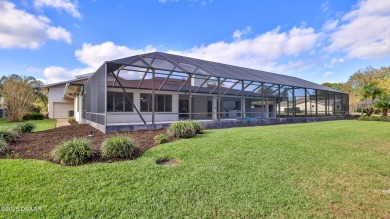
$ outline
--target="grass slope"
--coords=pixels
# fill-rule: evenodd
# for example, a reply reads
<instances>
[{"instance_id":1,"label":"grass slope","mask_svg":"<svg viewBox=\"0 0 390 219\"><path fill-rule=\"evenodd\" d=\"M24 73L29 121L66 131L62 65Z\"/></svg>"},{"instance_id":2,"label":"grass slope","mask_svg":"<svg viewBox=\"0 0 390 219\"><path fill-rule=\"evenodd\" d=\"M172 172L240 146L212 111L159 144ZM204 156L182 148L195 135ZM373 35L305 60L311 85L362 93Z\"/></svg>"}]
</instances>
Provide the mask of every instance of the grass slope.
<instances>
[{"instance_id":1,"label":"grass slope","mask_svg":"<svg viewBox=\"0 0 390 219\"><path fill-rule=\"evenodd\" d=\"M31 122L35 124L38 127L33 131L35 132L39 131L43 131L49 129L55 128L56 124L56 120L54 119L47 119L43 120L31 120ZM0 118L0 127L8 127L18 123L13 123L7 122L6 118Z\"/></svg>"},{"instance_id":2,"label":"grass slope","mask_svg":"<svg viewBox=\"0 0 390 219\"><path fill-rule=\"evenodd\" d=\"M389 124L383 122L334 121L316 123L210 130L194 139L188 139L166 144L149 150L144 156L134 161L92 164L78 167L65 167L47 162L30 160L0 160L0 206L41 206L41 212L0 212L0 216L7 218L13 217L84 218L127 218L140 217L144 218L191 217L211 218L300 217L350 217L354 218L375 217L390 217L390 167L390 145ZM156 159L163 156L171 156L180 160L180 165L176 167L163 167L155 164Z\"/></svg>"}]
</instances>

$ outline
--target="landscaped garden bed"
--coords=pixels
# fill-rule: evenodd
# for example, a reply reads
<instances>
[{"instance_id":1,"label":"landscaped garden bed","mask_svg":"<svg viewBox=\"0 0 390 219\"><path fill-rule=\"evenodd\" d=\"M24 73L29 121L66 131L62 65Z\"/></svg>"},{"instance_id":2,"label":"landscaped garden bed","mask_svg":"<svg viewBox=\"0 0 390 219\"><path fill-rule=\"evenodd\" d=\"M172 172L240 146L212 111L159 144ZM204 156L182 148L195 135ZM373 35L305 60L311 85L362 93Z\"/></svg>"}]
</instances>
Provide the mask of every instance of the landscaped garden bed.
<instances>
[{"instance_id":1,"label":"landscaped garden bed","mask_svg":"<svg viewBox=\"0 0 390 219\"><path fill-rule=\"evenodd\" d=\"M53 149L63 141L71 140L74 138L80 138L85 137L91 141L91 146L94 152L93 161L103 162L117 160L124 160L122 159L104 159L98 156L101 145L105 139L115 136L116 133L105 134L87 124L80 124L74 123L71 125L39 132L27 133L21 134L14 143L10 143L9 146L8 153L1 155L0 158L34 159L53 161L50 154ZM133 159L139 157L143 152L156 145L154 138L156 136L165 133L165 129L160 130L148 131L125 132L121 133L121 134L127 135L132 138L138 150L132 158Z\"/></svg>"},{"instance_id":2,"label":"landscaped garden bed","mask_svg":"<svg viewBox=\"0 0 390 219\"><path fill-rule=\"evenodd\" d=\"M205 134L192 138L168 143L164 146L152 147L136 160L108 163L96 163L69 168L41 160L0 159L1 186L0 193L0 205L7 207L20 206L37 207L40 211L2 211L0 217L9 218L191 218L390 218L390 180L390 145L389 124L385 122L366 122L347 120L325 122L209 130ZM89 134L87 129L81 136Z\"/></svg>"}]
</instances>

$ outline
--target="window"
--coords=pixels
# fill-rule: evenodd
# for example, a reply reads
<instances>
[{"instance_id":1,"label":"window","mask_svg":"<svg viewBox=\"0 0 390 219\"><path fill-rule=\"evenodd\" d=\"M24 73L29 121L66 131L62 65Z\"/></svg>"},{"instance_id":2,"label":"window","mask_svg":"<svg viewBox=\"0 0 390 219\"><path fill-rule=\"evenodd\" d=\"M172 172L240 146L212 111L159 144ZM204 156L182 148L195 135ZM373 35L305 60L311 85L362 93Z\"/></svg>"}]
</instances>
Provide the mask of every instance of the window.
<instances>
[{"instance_id":1,"label":"window","mask_svg":"<svg viewBox=\"0 0 390 219\"><path fill-rule=\"evenodd\" d=\"M261 108L261 101L257 100L251 100L251 107L252 109L257 108Z\"/></svg>"},{"instance_id":2,"label":"window","mask_svg":"<svg viewBox=\"0 0 390 219\"><path fill-rule=\"evenodd\" d=\"M120 92L107 92L107 111L110 112L131 112L133 111L133 107L131 103L128 99L124 93ZM131 93L127 93L131 100L133 101L133 94Z\"/></svg>"},{"instance_id":3,"label":"window","mask_svg":"<svg viewBox=\"0 0 390 219\"><path fill-rule=\"evenodd\" d=\"M152 110L152 95L150 94L145 94L141 93L140 98L140 108L141 112L151 112Z\"/></svg>"},{"instance_id":4,"label":"window","mask_svg":"<svg viewBox=\"0 0 390 219\"><path fill-rule=\"evenodd\" d=\"M166 95L156 94L155 97L155 111L158 112L172 112L172 95ZM142 94L141 92L140 99L140 104L141 112L151 112L152 110L152 94Z\"/></svg>"}]
</instances>

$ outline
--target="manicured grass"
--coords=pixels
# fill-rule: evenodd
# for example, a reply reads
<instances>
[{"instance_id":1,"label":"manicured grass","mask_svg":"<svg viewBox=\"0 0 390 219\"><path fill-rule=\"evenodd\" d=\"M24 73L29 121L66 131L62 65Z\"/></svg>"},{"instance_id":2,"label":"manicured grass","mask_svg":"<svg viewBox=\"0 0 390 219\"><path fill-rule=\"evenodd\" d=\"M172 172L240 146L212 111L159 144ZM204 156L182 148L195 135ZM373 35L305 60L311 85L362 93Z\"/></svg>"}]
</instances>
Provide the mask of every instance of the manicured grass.
<instances>
[{"instance_id":1,"label":"manicured grass","mask_svg":"<svg viewBox=\"0 0 390 219\"><path fill-rule=\"evenodd\" d=\"M56 120L54 119L45 119L43 120L32 120L31 122L35 124L37 127L34 131L34 132L41 131L49 129L55 128L56 124ZM18 123L14 123L6 122L8 121L4 118L0 118L0 127L8 127Z\"/></svg>"},{"instance_id":2,"label":"manicured grass","mask_svg":"<svg viewBox=\"0 0 390 219\"><path fill-rule=\"evenodd\" d=\"M65 167L48 162L31 160L0 160L0 206L40 206L41 210L37 212L0 212L2 217L93 218L135 218L256 218L260 217L281 218L302 218L309 217L316 218L339 217L362 218L390 218L390 146L389 123L379 122L342 121L213 130L209 130L193 139L187 139L161 145L146 152L141 158L132 161L109 163L98 163L75 167ZM180 160L180 165L175 167L159 166L154 162L164 155Z\"/></svg>"}]
</instances>

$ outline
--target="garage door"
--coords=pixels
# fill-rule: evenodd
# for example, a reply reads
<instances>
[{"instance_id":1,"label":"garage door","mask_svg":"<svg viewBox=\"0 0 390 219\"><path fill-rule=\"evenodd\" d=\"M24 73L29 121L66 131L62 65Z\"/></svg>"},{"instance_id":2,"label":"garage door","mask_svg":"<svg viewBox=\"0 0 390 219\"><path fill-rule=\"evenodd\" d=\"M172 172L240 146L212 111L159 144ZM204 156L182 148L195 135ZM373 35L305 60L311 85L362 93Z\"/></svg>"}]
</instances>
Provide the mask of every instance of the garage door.
<instances>
[{"instance_id":1,"label":"garage door","mask_svg":"<svg viewBox=\"0 0 390 219\"><path fill-rule=\"evenodd\" d=\"M74 104L72 103L53 103L53 118L68 118L68 112L72 110L74 110Z\"/></svg>"}]
</instances>

